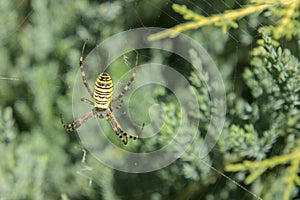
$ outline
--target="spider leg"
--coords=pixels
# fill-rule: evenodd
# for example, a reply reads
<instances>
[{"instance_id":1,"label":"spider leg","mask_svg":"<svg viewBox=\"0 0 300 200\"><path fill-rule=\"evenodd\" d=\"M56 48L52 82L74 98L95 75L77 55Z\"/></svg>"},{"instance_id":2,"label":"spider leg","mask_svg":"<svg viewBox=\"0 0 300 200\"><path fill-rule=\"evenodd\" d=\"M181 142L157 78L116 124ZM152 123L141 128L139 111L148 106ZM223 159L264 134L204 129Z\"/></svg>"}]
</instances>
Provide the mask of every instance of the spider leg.
<instances>
[{"instance_id":1,"label":"spider leg","mask_svg":"<svg viewBox=\"0 0 300 200\"><path fill-rule=\"evenodd\" d=\"M129 81L128 81L126 85L123 89L121 93L112 100L112 102L118 101L122 100L121 99L129 88L129 87L134 80L136 72L135 74L135 69L134 72L133 72L131 77ZM138 54L136 50L136 58L135 67L137 67L138 63Z\"/></svg>"},{"instance_id":2,"label":"spider leg","mask_svg":"<svg viewBox=\"0 0 300 200\"><path fill-rule=\"evenodd\" d=\"M137 135L140 136L144 128L145 122L144 124L143 122L142 127Z\"/></svg>"},{"instance_id":3,"label":"spider leg","mask_svg":"<svg viewBox=\"0 0 300 200\"><path fill-rule=\"evenodd\" d=\"M118 100L120 101L119 105L115 105L111 104L111 108L113 108L120 109L122 106L123 100L122 99Z\"/></svg>"},{"instance_id":4,"label":"spider leg","mask_svg":"<svg viewBox=\"0 0 300 200\"><path fill-rule=\"evenodd\" d=\"M116 119L114 115L111 111L112 110L108 110L107 115L113 129L116 134L119 138L124 144L125 145L127 144L128 138L134 140L138 139L138 136L133 136L129 134L122 130L121 126L120 125ZM125 136L125 139L122 137Z\"/></svg>"},{"instance_id":5,"label":"spider leg","mask_svg":"<svg viewBox=\"0 0 300 200\"><path fill-rule=\"evenodd\" d=\"M85 77L86 76L85 74L83 62L83 53L85 48L86 42L87 41L85 41L82 48L81 55L79 61L80 69L83 82L84 85L91 97L93 98L93 93Z\"/></svg>"},{"instance_id":6,"label":"spider leg","mask_svg":"<svg viewBox=\"0 0 300 200\"><path fill-rule=\"evenodd\" d=\"M125 137L127 139L124 139L122 134L120 134L120 129L116 123L116 121L113 121L110 117L108 118L111 125L114 131L117 136L123 143L125 145L128 143L128 139L129 138Z\"/></svg>"},{"instance_id":7,"label":"spider leg","mask_svg":"<svg viewBox=\"0 0 300 200\"><path fill-rule=\"evenodd\" d=\"M83 124L88 120L94 115L94 109L93 109L78 119L72 122L73 123L65 124L63 119L62 114L60 114L62 126L66 129L67 132L72 132Z\"/></svg>"},{"instance_id":8,"label":"spider leg","mask_svg":"<svg viewBox=\"0 0 300 200\"><path fill-rule=\"evenodd\" d=\"M79 99L83 102L91 105L94 106L94 102L91 101L91 100L84 98Z\"/></svg>"}]
</instances>

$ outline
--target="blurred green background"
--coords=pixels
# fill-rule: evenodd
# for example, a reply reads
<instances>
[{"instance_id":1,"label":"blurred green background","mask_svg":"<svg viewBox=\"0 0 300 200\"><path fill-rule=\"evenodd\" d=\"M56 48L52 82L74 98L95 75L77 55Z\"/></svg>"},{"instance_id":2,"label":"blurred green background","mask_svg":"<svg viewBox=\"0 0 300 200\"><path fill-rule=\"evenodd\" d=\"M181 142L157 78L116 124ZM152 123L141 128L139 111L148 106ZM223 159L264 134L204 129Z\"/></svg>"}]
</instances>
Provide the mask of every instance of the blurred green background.
<instances>
[{"instance_id":1,"label":"blurred green background","mask_svg":"<svg viewBox=\"0 0 300 200\"><path fill-rule=\"evenodd\" d=\"M73 83L79 68L78 64L83 41L88 38L88 43L85 51L86 55L99 43L109 37L122 31L140 27L172 27L185 21L182 16L172 10L172 3L183 4L196 13L206 16L222 13L226 10L239 9L249 2L240 0L212 1L121 0L103 1L83 0L45 1L35 0L11 1L5 0L0 2L0 166L0 199L147 199L151 200L170 199L259 199L296 199L299 185L299 165L297 156L275 164L272 158L297 151L297 143L299 136L299 76L299 25L288 29L297 33L289 37L276 38L275 44L258 32L258 28L267 24L274 27L281 14L274 15L275 7L265 11L263 16L256 14L248 16L238 21L239 27L224 34L219 27L209 26L184 32L202 45L214 59L223 77L227 95L227 120L222 136L212 152L202 161L197 158L197 153L204 136L196 139L194 145L178 160L162 170L141 174L133 174L117 171L107 167L92 157L84 148L76 134L67 134L61 125L59 114L62 113L68 123L72 120L72 99ZM177 101L169 91L159 88L145 88L135 95L141 95L148 90L145 96L147 107L152 103L164 102L164 129L152 139L134 142L130 141L127 148L142 152L155 149L167 143L173 136L179 121L179 110ZM199 130L204 133L210 122L210 99L205 83L197 77L191 66L175 59L171 55L153 51L141 51L139 55L139 62L155 62L169 64L185 76L196 91L201 114L197 116L190 115L200 120ZM244 182L252 170L225 171L227 165L241 163L245 160L256 161L269 161L270 165L257 173L254 181ZM137 121L149 121L148 114L141 110L141 105L132 111L143 117ZM119 77L127 71L128 67L123 69L110 71L114 77ZM124 59L120 58L114 65L125 66ZM134 54L128 54L129 61L133 67ZM298 9L294 14L297 20L299 16ZM132 108L136 104L133 99Z\"/></svg>"}]
</instances>

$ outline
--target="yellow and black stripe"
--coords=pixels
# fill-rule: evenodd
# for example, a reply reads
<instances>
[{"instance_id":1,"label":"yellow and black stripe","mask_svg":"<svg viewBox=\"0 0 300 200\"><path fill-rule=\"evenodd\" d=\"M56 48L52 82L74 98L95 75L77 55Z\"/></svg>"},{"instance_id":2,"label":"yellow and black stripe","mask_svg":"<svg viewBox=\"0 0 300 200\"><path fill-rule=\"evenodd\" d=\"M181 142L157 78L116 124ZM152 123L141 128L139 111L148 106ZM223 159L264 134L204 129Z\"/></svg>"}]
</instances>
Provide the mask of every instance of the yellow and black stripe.
<instances>
[{"instance_id":1,"label":"yellow and black stripe","mask_svg":"<svg viewBox=\"0 0 300 200\"><path fill-rule=\"evenodd\" d=\"M105 110L108 109L111 103L112 99L113 92L114 88L112 80L109 74L107 73L101 73L97 78L94 87L94 91L93 96L95 104L94 106L99 109L101 110Z\"/></svg>"}]
</instances>

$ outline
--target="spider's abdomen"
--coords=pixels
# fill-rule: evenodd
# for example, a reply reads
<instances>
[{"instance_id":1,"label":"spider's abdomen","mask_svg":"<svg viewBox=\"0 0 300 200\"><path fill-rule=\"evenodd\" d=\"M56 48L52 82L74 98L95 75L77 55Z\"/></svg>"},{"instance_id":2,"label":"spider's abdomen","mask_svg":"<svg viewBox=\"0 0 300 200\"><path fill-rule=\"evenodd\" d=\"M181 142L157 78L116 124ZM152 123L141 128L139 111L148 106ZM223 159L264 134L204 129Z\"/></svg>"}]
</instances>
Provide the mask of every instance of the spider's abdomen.
<instances>
[{"instance_id":1,"label":"spider's abdomen","mask_svg":"<svg viewBox=\"0 0 300 200\"><path fill-rule=\"evenodd\" d=\"M112 100L113 89L114 89L113 83L111 78L109 74L107 73L101 73L97 78L94 87L94 92L93 96L96 108L102 109L104 110L108 108Z\"/></svg>"}]
</instances>

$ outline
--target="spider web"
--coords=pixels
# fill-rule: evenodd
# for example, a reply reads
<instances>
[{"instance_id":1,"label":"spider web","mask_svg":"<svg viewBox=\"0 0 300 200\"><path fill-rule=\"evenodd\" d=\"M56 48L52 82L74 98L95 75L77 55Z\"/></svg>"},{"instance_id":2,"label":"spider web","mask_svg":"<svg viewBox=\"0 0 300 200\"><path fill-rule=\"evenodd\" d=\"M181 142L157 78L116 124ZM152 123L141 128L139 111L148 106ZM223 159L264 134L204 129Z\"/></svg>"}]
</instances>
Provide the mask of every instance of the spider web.
<instances>
[{"instance_id":1,"label":"spider web","mask_svg":"<svg viewBox=\"0 0 300 200\"><path fill-rule=\"evenodd\" d=\"M222 177L219 179L224 179L230 182L240 188L245 194L245 196L251 197L257 199L262 199L258 195L252 192L248 189L229 176L224 174L223 172L215 168L209 163L203 159L199 159L197 155L193 154L192 156L196 159L206 167L217 173ZM162 9L156 5L149 2L149 6L150 6L160 11L161 14L158 18L166 17L175 24L179 24L183 21L177 17L178 16L174 17L171 10L166 9ZM199 7L196 2L192 1L185 1L184 4L189 8L194 8L194 11L208 16L211 14L206 11L208 9L202 9L200 5ZM235 52L236 52L236 56L232 62L237 64L238 60L238 55L240 43L241 38L238 38L230 33L229 36L236 45ZM220 14L223 12L217 9L209 2L211 1L203 0L204 4L212 9L213 13ZM158 192L159 193L164 194L164 192L159 190L160 186L158 184L157 187L154 186L145 193L148 195ZM239 84L241 77L238 77L238 72L235 68L232 76L233 82ZM142 19L141 14L136 12L136 17L141 25L146 26ZM226 3L226 0L221 2L225 8L229 10L233 7ZM135 194L133 195L129 195L137 199L139 199L146 194ZM174 1L167 1L166 4L170 5L178 2ZM182 185L183 188L189 184L189 180ZM248 33L241 28L240 31L247 35ZM232 84L232 89L234 92L236 84ZM234 2L241 7L243 6L237 1ZM241 20L250 25L245 18ZM126 197L126 194L122 194L120 198ZM151 25L155 26L156 22L155 23L155 19ZM176 61L172 64L176 65ZM217 185L219 181L216 181ZM127 60L124 62L127 63ZM160 196L159 194L156 195Z\"/></svg>"},{"instance_id":2,"label":"spider web","mask_svg":"<svg viewBox=\"0 0 300 200\"><path fill-rule=\"evenodd\" d=\"M253 193L249 190L240 184L232 178L220 171L215 168L204 160L202 160L198 158L201 163L207 167L219 174L225 179L230 182L236 185L242 190L244 190L245 194L246 196L246 194L258 199L262 199L259 196ZM162 13L160 17L164 17L168 18L176 23L180 23L181 21L175 18L170 14L167 13L171 11L167 11L158 7L154 4L149 3L149 5L157 9ZM240 38L236 38L236 36L230 35L229 35L236 44L236 57L234 62L237 62L238 59L239 43ZM196 7L199 11L199 13L201 13L205 15L210 15L206 11L199 6L197 6L195 2L189 1L188 2L187 6L191 5L191 7ZM141 16L137 11L136 13L136 17L139 21L140 25L145 26L145 25L142 18L141 20ZM149 194L153 193L155 191L159 191L159 186L155 187L154 185L154 187L150 189L145 193ZM221 13L221 11L217 10L211 5L209 1L205 1L205 3L211 7L216 13ZM236 70L233 74L233 76L234 82L238 80L241 77L237 77L237 72ZM123 61L126 66L129 66L128 58L129 57L125 56L123 57L124 61ZM137 199L146 194L135 194L133 195L129 195ZM224 2L223 1L224 6L229 9L232 7ZM170 1L168 1L169 6L170 5L176 2ZM127 195L125 194L120 196L122 197L126 197ZM189 184L187 181L183 186ZM197 158L197 155L192 155L196 158ZM176 65L176 61L172 64ZM234 91L235 89L233 84L233 86L232 85ZM155 26L155 21L153 23ZM246 31L243 32L246 34Z\"/></svg>"},{"instance_id":3,"label":"spider web","mask_svg":"<svg viewBox=\"0 0 300 200\"><path fill-rule=\"evenodd\" d=\"M165 1L163 8L160 7L150 1L147 3L152 9L157 10L158 15L150 18L152 19L147 21L141 12L139 10L140 2L131 0L127 2L134 2L135 7L133 9L136 17L131 26L129 23L129 28L133 28L137 26L137 23L140 27L155 26L162 19L163 19L174 25L182 22L181 16L174 16L172 9L170 11L171 4L179 2L175 1ZM234 174L226 174L220 170L217 169L204 159L199 159L197 155L193 154L192 156L209 169L220 175L217 181L215 181L216 187L217 189L219 184L223 184L220 182L227 181L236 186L245 193L245 196L257 199L261 199L258 195L252 192L232 178ZM87 158L89 155L83 147L82 149L82 167L77 170L78 174L87 178L89 183L88 186L92 186L94 182L99 182L101 186L102 182L93 177L95 176L94 171L95 167L90 165ZM130 198L137 199L150 195L154 198L160 199L161 195L168 195L164 191L160 191L160 187L164 183L158 183L153 181L153 187L149 188L142 193L124 194L117 195L122 199ZM203 9L203 7L198 5L197 1L188 0L184 2L184 4L195 9L195 11L204 15L211 15L207 10L211 10L213 13L219 14L223 12L215 8L211 3L211 1L206 0L202 1L202 5L206 5L209 9ZM234 35L230 34L228 35L235 44L235 52L236 56L232 62L239 63L238 53L241 45L241 39ZM230 76L234 83L232 86L231 90L235 91L237 86L241 81L237 67ZM22 82L24 79L17 74L15 77L0 76L0 82ZM134 65L134 60L130 61L126 54L124 57L118 60L124 65L130 67ZM139 176L143 177L147 175L128 174L128 178L132 180L139 180ZM71 87L68 83L64 86L58 85L55 81L51 83L54 87L58 87L64 89ZM232 6L225 1L220 2L225 9L232 9ZM189 185L191 181L186 180L182 185L182 189ZM141 54L140 57L145 60L148 56L145 54ZM244 33L245 38L248 33L241 28L239 30ZM23 21L29 18L32 13L30 11ZM239 2L235 0L233 5L237 5L242 6ZM250 25L250 23L245 19L241 19L241 21ZM119 186L123 184L119 179L119 182L114 183ZM126 83L126 79L122 80L119 85ZM180 61L172 61L174 66ZM122 172L116 172L116 176L122 174ZM84 19L81 20L85 23ZM64 77L60 78L64 80Z\"/></svg>"}]
</instances>

